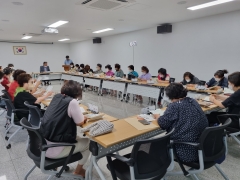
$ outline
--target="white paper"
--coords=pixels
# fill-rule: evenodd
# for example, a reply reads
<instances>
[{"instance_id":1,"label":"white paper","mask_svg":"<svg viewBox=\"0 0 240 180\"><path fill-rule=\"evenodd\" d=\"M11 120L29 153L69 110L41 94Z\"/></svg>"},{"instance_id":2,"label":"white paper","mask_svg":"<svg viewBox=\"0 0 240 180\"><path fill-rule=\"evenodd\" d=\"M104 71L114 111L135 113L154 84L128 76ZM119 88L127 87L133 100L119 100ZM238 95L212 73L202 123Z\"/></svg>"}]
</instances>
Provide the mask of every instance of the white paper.
<instances>
[{"instance_id":1,"label":"white paper","mask_svg":"<svg viewBox=\"0 0 240 180\"><path fill-rule=\"evenodd\" d=\"M45 93L44 94L45 96L48 92L52 91L53 87L54 86L48 86Z\"/></svg>"},{"instance_id":2,"label":"white paper","mask_svg":"<svg viewBox=\"0 0 240 180\"><path fill-rule=\"evenodd\" d=\"M151 115L144 114L140 114L139 117L143 118L148 121L150 122L154 120L155 120L153 116Z\"/></svg>"},{"instance_id":3,"label":"white paper","mask_svg":"<svg viewBox=\"0 0 240 180\"><path fill-rule=\"evenodd\" d=\"M84 113L85 111L86 110L82 107L80 107L81 112Z\"/></svg>"},{"instance_id":4,"label":"white paper","mask_svg":"<svg viewBox=\"0 0 240 180\"><path fill-rule=\"evenodd\" d=\"M160 116L164 115L165 110L159 109L157 109L153 111L149 111L153 114L160 114Z\"/></svg>"},{"instance_id":5,"label":"white paper","mask_svg":"<svg viewBox=\"0 0 240 180\"><path fill-rule=\"evenodd\" d=\"M105 78L111 78L111 76L105 76Z\"/></svg>"},{"instance_id":6,"label":"white paper","mask_svg":"<svg viewBox=\"0 0 240 180\"><path fill-rule=\"evenodd\" d=\"M89 110L94 112L98 112L98 106L93 105L89 103L88 102L88 106Z\"/></svg>"},{"instance_id":7,"label":"white paper","mask_svg":"<svg viewBox=\"0 0 240 180\"><path fill-rule=\"evenodd\" d=\"M224 88L224 93L226 94L230 94L234 93L234 91L228 88Z\"/></svg>"},{"instance_id":8,"label":"white paper","mask_svg":"<svg viewBox=\"0 0 240 180\"><path fill-rule=\"evenodd\" d=\"M147 80L147 84L154 84L155 82L151 80Z\"/></svg>"},{"instance_id":9,"label":"white paper","mask_svg":"<svg viewBox=\"0 0 240 180\"><path fill-rule=\"evenodd\" d=\"M96 77L100 77L100 75L98 74L93 75Z\"/></svg>"},{"instance_id":10,"label":"white paper","mask_svg":"<svg viewBox=\"0 0 240 180\"><path fill-rule=\"evenodd\" d=\"M210 96L205 96L207 97L203 98L204 101L210 101Z\"/></svg>"}]
</instances>

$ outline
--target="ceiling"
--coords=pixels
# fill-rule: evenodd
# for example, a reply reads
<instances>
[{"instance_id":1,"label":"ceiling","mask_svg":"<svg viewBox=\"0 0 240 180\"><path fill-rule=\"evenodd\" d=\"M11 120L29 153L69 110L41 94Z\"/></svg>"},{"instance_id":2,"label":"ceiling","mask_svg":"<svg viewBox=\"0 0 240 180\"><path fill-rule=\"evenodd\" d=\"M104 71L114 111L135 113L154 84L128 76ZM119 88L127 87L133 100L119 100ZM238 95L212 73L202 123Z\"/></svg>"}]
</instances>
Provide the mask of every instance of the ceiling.
<instances>
[{"instance_id":1,"label":"ceiling","mask_svg":"<svg viewBox=\"0 0 240 180\"><path fill-rule=\"evenodd\" d=\"M95 37L101 37L123 33L157 26L162 23L173 23L228 12L238 10L240 9L240 1L238 0L220 5L196 11L192 11L185 9L188 7L208 2L212 0L132 0L136 3L126 5L117 9L105 11L89 8L80 4L86 0L0 0L0 40L4 40L50 42L58 42L59 39L68 38L71 40L60 43L68 43L86 40ZM21 40L23 34L31 33L35 33L39 34L43 28L59 20L66 20L70 22L57 28L59 30L59 34L55 35L43 35L26 40ZM92 34L93 31L104 29L105 28L113 28L115 30L99 34ZM15 5L11 2L20 2L24 5ZM186 1L186 4L177 3L181 1Z\"/></svg>"}]
</instances>

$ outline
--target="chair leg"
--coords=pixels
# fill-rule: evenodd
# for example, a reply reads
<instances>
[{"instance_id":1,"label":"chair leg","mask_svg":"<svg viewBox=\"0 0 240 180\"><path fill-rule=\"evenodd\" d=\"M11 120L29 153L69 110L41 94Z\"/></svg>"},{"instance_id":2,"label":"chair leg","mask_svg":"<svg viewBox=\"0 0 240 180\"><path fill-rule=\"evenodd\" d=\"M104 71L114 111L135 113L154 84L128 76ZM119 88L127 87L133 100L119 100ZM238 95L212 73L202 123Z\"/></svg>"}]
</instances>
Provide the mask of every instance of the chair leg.
<instances>
[{"instance_id":1,"label":"chair leg","mask_svg":"<svg viewBox=\"0 0 240 180\"><path fill-rule=\"evenodd\" d=\"M195 174L191 174L191 175L195 180L199 180L199 179Z\"/></svg>"},{"instance_id":2,"label":"chair leg","mask_svg":"<svg viewBox=\"0 0 240 180\"><path fill-rule=\"evenodd\" d=\"M219 166L218 164L215 164L216 169L217 169L224 178L225 180L229 180L229 179Z\"/></svg>"},{"instance_id":3,"label":"chair leg","mask_svg":"<svg viewBox=\"0 0 240 180\"><path fill-rule=\"evenodd\" d=\"M12 124L6 129L5 134L5 138L7 135L7 134L13 126Z\"/></svg>"},{"instance_id":4,"label":"chair leg","mask_svg":"<svg viewBox=\"0 0 240 180\"><path fill-rule=\"evenodd\" d=\"M24 178L24 180L27 180L28 177L36 167L36 165L34 165L28 172Z\"/></svg>"}]
</instances>

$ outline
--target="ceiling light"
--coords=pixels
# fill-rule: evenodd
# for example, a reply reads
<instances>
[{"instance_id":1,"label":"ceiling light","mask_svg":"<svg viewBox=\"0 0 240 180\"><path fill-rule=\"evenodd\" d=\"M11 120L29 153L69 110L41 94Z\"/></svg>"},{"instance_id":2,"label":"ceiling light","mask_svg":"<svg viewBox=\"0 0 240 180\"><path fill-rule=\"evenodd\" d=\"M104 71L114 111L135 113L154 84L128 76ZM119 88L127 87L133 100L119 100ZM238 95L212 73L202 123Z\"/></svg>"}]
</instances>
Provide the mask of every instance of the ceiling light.
<instances>
[{"instance_id":1,"label":"ceiling light","mask_svg":"<svg viewBox=\"0 0 240 180\"><path fill-rule=\"evenodd\" d=\"M60 26L69 22L70 21L60 21L62 20L58 21L48 26L48 27L55 28Z\"/></svg>"},{"instance_id":2,"label":"ceiling light","mask_svg":"<svg viewBox=\"0 0 240 180\"><path fill-rule=\"evenodd\" d=\"M19 6L24 4L20 2L12 2L12 4L16 5L20 5Z\"/></svg>"},{"instance_id":3,"label":"ceiling light","mask_svg":"<svg viewBox=\"0 0 240 180\"><path fill-rule=\"evenodd\" d=\"M186 9L192 10L196 10L204 8L209 7L216 5L217 5L233 1L235 0L217 0L215 1L211 1L213 2L206 3L191 7L190 7Z\"/></svg>"},{"instance_id":4,"label":"ceiling light","mask_svg":"<svg viewBox=\"0 0 240 180\"><path fill-rule=\"evenodd\" d=\"M71 39L66 38L64 39L58 40L59 41L67 41Z\"/></svg>"},{"instance_id":5,"label":"ceiling light","mask_svg":"<svg viewBox=\"0 0 240 180\"><path fill-rule=\"evenodd\" d=\"M107 29L99 30L92 33L100 33L108 31L115 30L111 28L105 28Z\"/></svg>"},{"instance_id":6,"label":"ceiling light","mask_svg":"<svg viewBox=\"0 0 240 180\"><path fill-rule=\"evenodd\" d=\"M25 36L21 39L28 39L32 38L32 36Z\"/></svg>"}]
</instances>

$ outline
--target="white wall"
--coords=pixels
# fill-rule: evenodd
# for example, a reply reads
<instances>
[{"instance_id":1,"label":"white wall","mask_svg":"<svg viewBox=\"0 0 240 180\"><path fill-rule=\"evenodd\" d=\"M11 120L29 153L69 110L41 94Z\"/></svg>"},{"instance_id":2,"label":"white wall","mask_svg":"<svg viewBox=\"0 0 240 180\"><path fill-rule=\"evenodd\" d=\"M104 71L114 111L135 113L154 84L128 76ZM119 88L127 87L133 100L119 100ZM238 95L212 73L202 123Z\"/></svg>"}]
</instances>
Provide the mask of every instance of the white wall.
<instances>
[{"instance_id":1,"label":"white wall","mask_svg":"<svg viewBox=\"0 0 240 180\"><path fill-rule=\"evenodd\" d=\"M44 63L42 62L47 61L51 71L56 72L62 71L63 70L62 65L64 64L65 56L70 54L69 53L69 44L54 44L52 45L48 44L44 44L12 43L1 43L0 41L0 64L3 68L7 66L7 64L12 63L14 64L14 68L17 69L22 69L28 72L29 73L35 72L39 72L40 66ZM26 46L27 50L27 55L14 55L13 50L13 46Z\"/></svg>"},{"instance_id":2,"label":"white wall","mask_svg":"<svg viewBox=\"0 0 240 180\"><path fill-rule=\"evenodd\" d=\"M157 75L157 70L161 67L165 67L170 75L178 80L182 80L182 76L185 71L190 71L202 80L211 78L216 70L226 68L231 72L240 70L240 11L236 11L234 12L203 18L173 24L173 33L161 35L156 33L156 27L154 28L102 38L103 42L102 44L93 44L92 41L87 41L70 44L70 54L74 62L90 64L94 69L97 63L101 63L105 66L108 63L112 65L118 63L122 65L122 69L127 73L127 66L133 63L133 51L129 44L130 41L136 40L138 45L135 49L135 66L137 71L140 72L140 67L144 65L148 66L152 75Z\"/></svg>"}]
</instances>

